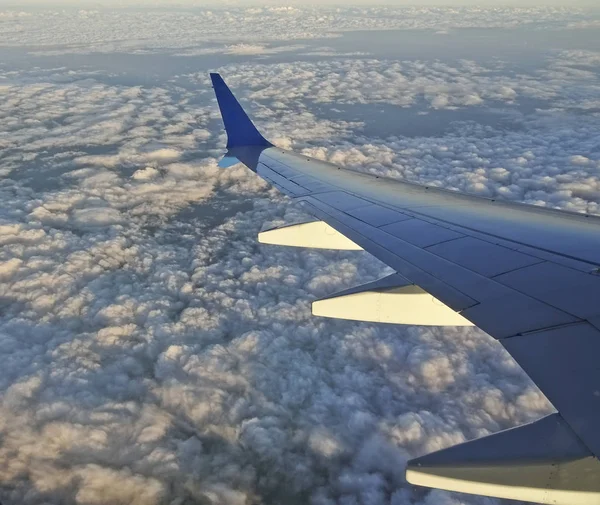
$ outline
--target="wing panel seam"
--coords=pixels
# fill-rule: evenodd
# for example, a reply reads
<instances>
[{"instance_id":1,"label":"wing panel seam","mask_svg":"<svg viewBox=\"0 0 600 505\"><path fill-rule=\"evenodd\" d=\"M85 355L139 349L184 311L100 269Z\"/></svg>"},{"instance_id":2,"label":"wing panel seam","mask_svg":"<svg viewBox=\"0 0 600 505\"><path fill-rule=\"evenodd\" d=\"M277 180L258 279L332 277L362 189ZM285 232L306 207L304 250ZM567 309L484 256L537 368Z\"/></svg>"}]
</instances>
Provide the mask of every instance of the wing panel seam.
<instances>
[{"instance_id":1,"label":"wing panel seam","mask_svg":"<svg viewBox=\"0 0 600 505\"><path fill-rule=\"evenodd\" d=\"M553 325L523 332L513 335L507 337L503 337L498 339L500 342L511 339L535 334L552 330L563 328L573 327L588 324L592 324L585 320L580 320L578 321L572 322Z\"/></svg>"},{"instance_id":2,"label":"wing panel seam","mask_svg":"<svg viewBox=\"0 0 600 505\"><path fill-rule=\"evenodd\" d=\"M490 277L490 279L494 279L495 280L496 278L506 274L513 273L526 268L543 263L547 263L556 264L548 260L539 259L539 261L532 263L513 268L513 269L501 272ZM501 247L503 246L499 246L497 247ZM546 303L548 302L543 302Z\"/></svg>"}]
</instances>

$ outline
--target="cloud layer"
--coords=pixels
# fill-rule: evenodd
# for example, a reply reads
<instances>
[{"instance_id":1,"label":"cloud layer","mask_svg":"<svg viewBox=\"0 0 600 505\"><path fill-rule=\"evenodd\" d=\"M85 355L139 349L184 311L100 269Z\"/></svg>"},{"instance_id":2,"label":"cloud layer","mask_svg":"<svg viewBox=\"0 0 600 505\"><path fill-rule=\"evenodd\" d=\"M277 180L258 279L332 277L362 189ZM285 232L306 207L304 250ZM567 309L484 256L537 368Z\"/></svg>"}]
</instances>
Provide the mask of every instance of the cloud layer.
<instances>
[{"instance_id":1,"label":"cloud layer","mask_svg":"<svg viewBox=\"0 0 600 505\"><path fill-rule=\"evenodd\" d=\"M104 9L58 9L28 10L10 9L0 10L0 45L18 47L27 46L35 54L64 54L98 52L131 52L164 51L170 49L194 49L206 43L256 43L262 41L309 39L327 37L351 30L414 29L423 30L444 30L456 28L493 27L510 28L520 26L535 25L536 29L588 25L596 20L597 14L571 7L535 7L521 8L497 7L398 7L390 6L341 8L337 7L279 6L253 7L229 6L225 8L171 9L158 8L140 11L133 9L110 10Z\"/></svg>"},{"instance_id":2,"label":"cloud layer","mask_svg":"<svg viewBox=\"0 0 600 505\"><path fill-rule=\"evenodd\" d=\"M416 489L403 482L406 459L532 420L553 409L497 342L475 329L396 327L312 318L309 301L386 274L388 269L364 253L295 250L257 244L256 235L263 227L302 219L303 213L243 167L216 168L225 141L206 74L193 72L156 86L114 84L98 69L3 69L0 75L3 99L0 103L0 355L3 365L0 374L0 498L3 503L152 504L340 503L373 505L491 503L484 499ZM272 64L229 63L220 69L267 136L278 144L356 169L516 200L598 213L600 154L598 144L598 54L586 51L559 53L537 69L514 71L499 63L403 61L358 57ZM104 16L101 27L83 47L124 47ZM236 54L262 51L250 36L243 46L229 46ZM417 132L412 127L420 116L444 127ZM83 36L65 29L63 43ZM387 122L381 136L371 123Z\"/></svg>"}]
</instances>

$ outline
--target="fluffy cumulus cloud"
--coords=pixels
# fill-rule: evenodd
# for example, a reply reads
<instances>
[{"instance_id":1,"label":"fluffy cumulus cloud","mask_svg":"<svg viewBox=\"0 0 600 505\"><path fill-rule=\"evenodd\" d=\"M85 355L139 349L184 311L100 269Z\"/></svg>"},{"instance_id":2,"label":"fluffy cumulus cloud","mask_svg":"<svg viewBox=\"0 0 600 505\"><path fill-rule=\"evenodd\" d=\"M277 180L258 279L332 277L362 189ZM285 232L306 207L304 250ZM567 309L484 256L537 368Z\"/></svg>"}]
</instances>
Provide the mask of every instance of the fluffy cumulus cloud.
<instances>
[{"instance_id":1,"label":"fluffy cumulus cloud","mask_svg":"<svg viewBox=\"0 0 600 505\"><path fill-rule=\"evenodd\" d=\"M256 235L263 227L304 219L300 209L241 166L216 168L225 141L205 72L177 76L163 84L136 86L116 82L102 70L57 68L1 69L0 132L0 359L0 500L4 503L134 504L138 505L288 503L380 505L490 503L483 499L412 488L404 480L404 465L409 458L536 419L553 408L497 343L477 329L398 327L312 318L311 300L388 273L388 269L365 253L298 250L257 244ZM516 200L596 213L600 204L599 169L596 54L559 54L531 71L503 72L501 65L461 61L399 61L360 56L267 65L232 62L221 69L269 138L279 144L350 168ZM264 52L265 46L249 40L228 49L236 57ZM382 109L394 111L384 135L370 123L379 124ZM444 128L416 130L420 117ZM294 10L271 14L295 17Z\"/></svg>"},{"instance_id":2,"label":"fluffy cumulus cloud","mask_svg":"<svg viewBox=\"0 0 600 505\"><path fill-rule=\"evenodd\" d=\"M411 29L430 29L441 30L470 27L513 27L534 24L539 27L558 27L576 26L594 21L586 11L572 7L541 6L517 8L501 7L467 7L369 6L348 8L304 6L284 6L246 7L231 5L226 7L202 8L157 8L140 11L133 8L116 10L100 9L65 9L39 8L26 11L19 9L0 9L0 45L29 46L33 54L47 54L106 52L149 52L171 48L195 49L206 42L230 44L234 41L253 45L260 41L308 39L335 36L341 32L352 30Z\"/></svg>"},{"instance_id":3,"label":"fluffy cumulus cloud","mask_svg":"<svg viewBox=\"0 0 600 505\"><path fill-rule=\"evenodd\" d=\"M598 191L599 151L596 132L598 125L596 97L600 89L595 70L581 71L577 60L570 63L561 54L547 66L528 74L498 75L498 69L464 61L452 65L440 62L395 62L365 59L294 63L293 71L288 64L230 66L225 71L233 84L249 90L247 97L272 108L263 107L255 114L263 120L268 137L276 139L282 147L293 147L309 155L380 175L392 175L414 181L491 196L585 212L600 213L600 195ZM390 116L376 118L376 122L387 121L386 138L375 139L368 134L370 125L363 122L343 120L336 122L324 119L322 110L338 112L340 107L362 107L363 115L380 106L398 106ZM425 139L412 124L414 110L434 122L448 123L448 127L440 138ZM483 121L453 121L485 107L490 115ZM531 100L537 104L534 114L522 112ZM197 75L199 86L207 83L205 75ZM395 135L396 123L401 123L401 135Z\"/></svg>"}]
</instances>

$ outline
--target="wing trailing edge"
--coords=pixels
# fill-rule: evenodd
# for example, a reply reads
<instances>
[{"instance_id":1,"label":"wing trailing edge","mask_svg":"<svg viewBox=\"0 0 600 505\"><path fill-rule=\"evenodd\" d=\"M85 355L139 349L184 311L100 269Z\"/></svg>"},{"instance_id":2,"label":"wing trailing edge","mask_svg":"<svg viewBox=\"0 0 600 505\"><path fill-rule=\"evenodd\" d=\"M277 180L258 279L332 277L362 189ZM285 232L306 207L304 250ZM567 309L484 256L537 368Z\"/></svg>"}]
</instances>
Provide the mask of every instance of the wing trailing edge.
<instances>
[{"instance_id":1,"label":"wing trailing edge","mask_svg":"<svg viewBox=\"0 0 600 505\"><path fill-rule=\"evenodd\" d=\"M600 505L600 481L597 477L600 470L600 463L585 447L559 414L552 414L535 422L435 452L408 462L406 477L409 483L453 491L556 505Z\"/></svg>"}]
</instances>

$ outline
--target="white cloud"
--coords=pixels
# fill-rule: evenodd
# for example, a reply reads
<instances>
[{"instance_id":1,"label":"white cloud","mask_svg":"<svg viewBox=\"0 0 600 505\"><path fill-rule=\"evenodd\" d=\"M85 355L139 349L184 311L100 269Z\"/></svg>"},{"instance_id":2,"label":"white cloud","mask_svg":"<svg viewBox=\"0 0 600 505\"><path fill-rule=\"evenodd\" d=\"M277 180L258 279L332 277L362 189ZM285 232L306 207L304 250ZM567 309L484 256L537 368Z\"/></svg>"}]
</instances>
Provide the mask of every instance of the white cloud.
<instances>
[{"instance_id":1,"label":"white cloud","mask_svg":"<svg viewBox=\"0 0 600 505\"><path fill-rule=\"evenodd\" d=\"M242 166L220 171L215 164L225 142L206 75L180 76L196 85L188 91L175 85L132 87L104 83L102 73L31 69L2 75L9 84L0 103L1 180L0 189L0 352L2 359L0 417L0 499L8 503L155 504L188 500L219 504L304 501L316 504L351 503L459 503L455 494L415 491L402 480L406 459L531 420L552 410L547 401L497 343L476 329L396 327L312 318L310 300L386 274L389 270L364 253L310 251L258 245L255 237L262 227L302 219L303 213ZM281 145L353 168L448 187L582 211L599 212L597 116L584 107L596 94L594 80L559 55L540 70L513 74L473 62L443 63L351 58L269 65L231 64L221 69L269 138ZM368 134L366 123L341 114L345 106L363 106L365 111L396 107L395 122L408 110L437 115L505 109L515 128L460 120L432 134ZM518 107L521 98L543 100L547 109L523 113ZM109 28L104 26L88 46L98 48ZM460 497L460 503L483 503L476 497ZM331 105L340 113L318 112ZM294 9L278 15L298 16Z\"/></svg>"},{"instance_id":2,"label":"white cloud","mask_svg":"<svg viewBox=\"0 0 600 505\"><path fill-rule=\"evenodd\" d=\"M193 56L213 53L216 44L226 52L237 46L262 47L268 41L310 39L337 36L341 32L353 30L410 29L445 30L470 27L501 27L506 28L534 24L538 27L577 27L582 23L596 22L594 14L583 11L572 6L562 7L548 5L513 8L508 6L460 6L440 7L439 3L435 6L368 6L341 7L318 5L258 7L231 4L215 6L197 5L195 9L160 8L138 9L61 9L45 3L43 9L33 9L24 16L19 15L23 9L0 9L0 44L6 46L32 46L32 54L45 55L98 52L128 52L142 54L176 49L177 54ZM270 47L268 54L276 49Z\"/></svg>"},{"instance_id":3,"label":"white cloud","mask_svg":"<svg viewBox=\"0 0 600 505\"><path fill-rule=\"evenodd\" d=\"M575 50L561 51L559 55L559 62L564 65L570 66L577 65L588 67L600 67L600 51L583 50Z\"/></svg>"},{"instance_id":4,"label":"white cloud","mask_svg":"<svg viewBox=\"0 0 600 505\"><path fill-rule=\"evenodd\" d=\"M237 44L227 44L211 47L185 49L174 54L175 56L186 57L192 57L213 54L242 55L256 55L265 56L289 52L295 52L303 49L307 46L297 44L296 45L271 46L264 44L259 44L239 43Z\"/></svg>"},{"instance_id":5,"label":"white cloud","mask_svg":"<svg viewBox=\"0 0 600 505\"><path fill-rule=\"evenodd\" d=\"M144 169L140 169L135 172L131 177L138 180L144 180L153 179L158 176L160 172L156 168L152 167L145 167Z\"/></svg>"}]
</instances>

